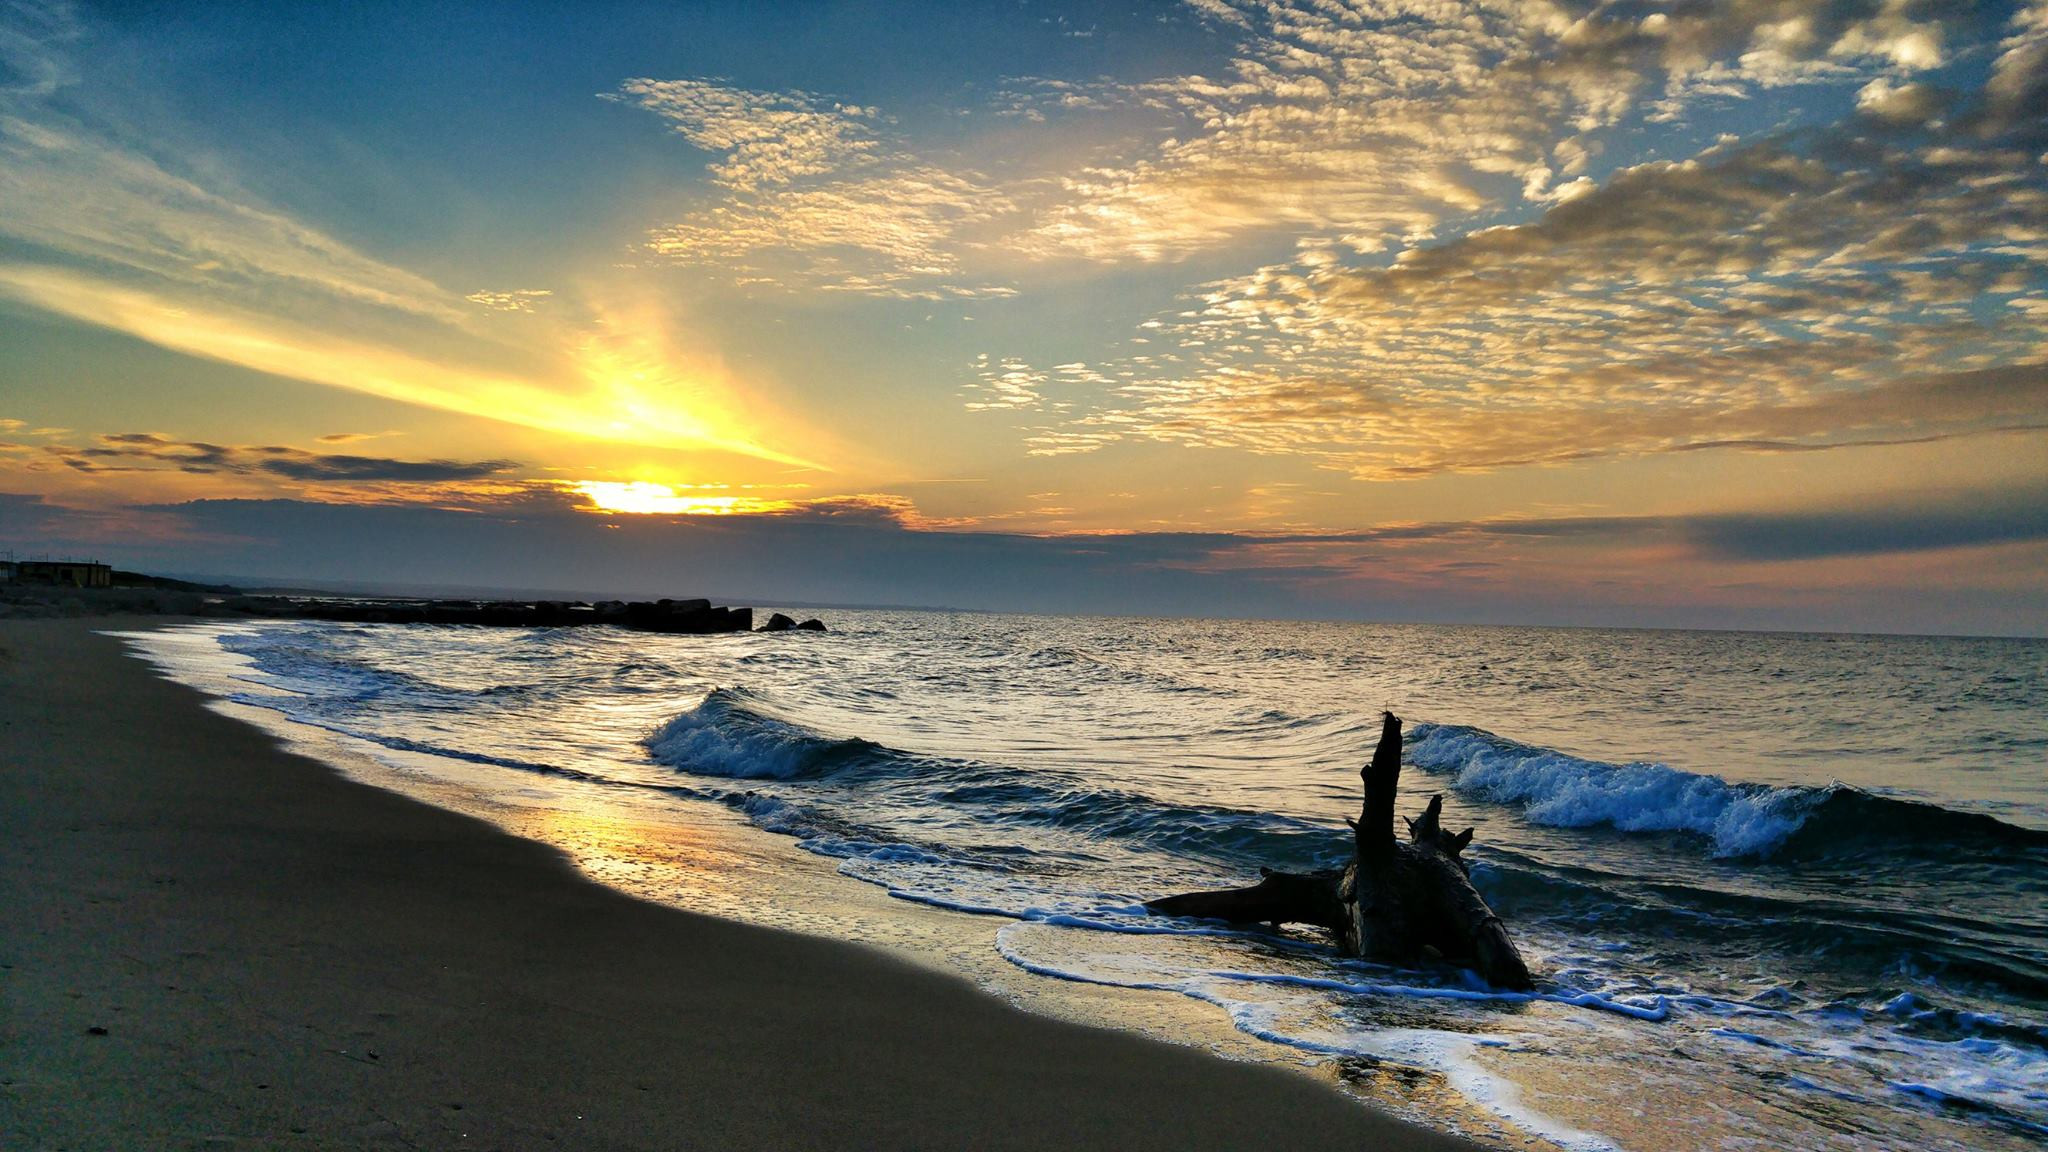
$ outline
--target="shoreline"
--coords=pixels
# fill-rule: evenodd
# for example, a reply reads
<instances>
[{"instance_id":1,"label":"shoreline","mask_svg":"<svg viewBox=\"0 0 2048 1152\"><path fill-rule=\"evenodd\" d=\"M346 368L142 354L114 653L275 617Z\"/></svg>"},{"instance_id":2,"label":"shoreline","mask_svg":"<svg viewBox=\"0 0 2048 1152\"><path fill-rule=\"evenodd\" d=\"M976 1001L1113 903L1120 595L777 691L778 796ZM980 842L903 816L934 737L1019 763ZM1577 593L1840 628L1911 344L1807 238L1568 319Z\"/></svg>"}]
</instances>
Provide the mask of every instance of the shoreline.
<instances>
[{"instance_id":1,"label":"shoreline","mask_svg":"<svg viewBox=\"0 0 2048 1152\"><path fill-rule=\"evenodd\" d=\"M159 617L0 622L0 796L11 834L0 847L0 920L14 927L0 943L0 1123L23 1148L89 1145L383 1147L804 1147L1229 1148L1279 1142L1291 1148L1469 1149L1467 1142L1383 1115L1303 1075L1023 1012L961 980L869 948L685 912L635 899L580 875L562 854L481 821L346 778L325 764L283 750L265 733L210 710L201 694L163 679L98 629L153 629L180 621Z\"/></svg>"}]
</instances>

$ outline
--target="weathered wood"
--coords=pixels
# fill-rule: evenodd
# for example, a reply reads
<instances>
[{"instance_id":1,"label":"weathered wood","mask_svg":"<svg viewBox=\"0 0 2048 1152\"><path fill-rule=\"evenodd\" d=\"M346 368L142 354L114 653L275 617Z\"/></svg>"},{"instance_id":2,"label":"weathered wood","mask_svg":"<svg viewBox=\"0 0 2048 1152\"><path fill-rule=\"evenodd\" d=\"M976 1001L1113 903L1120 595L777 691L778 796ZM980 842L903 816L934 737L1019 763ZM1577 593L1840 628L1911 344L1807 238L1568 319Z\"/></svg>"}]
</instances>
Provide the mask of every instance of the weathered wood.
<instances>
[{"instance_id":1,"label":"weathered wood","mask_svg":"<svg viewBox=\"0 0 2048 1152\"><path fill-rule=\"evenodd\" d=\"M1147 908L1160 914L1226 920L1241 923L1309 923L1337 932L1347 914L1336 896L1339 872L1300 874L1261 869L1261 883L1248 888L1190 893L1147 903Z\"/></svg>"},{"instance_id":2,"label":"weathered wood","mask_svg":"<svg viewBox=\"0 0 2048 1152\"><path fill-rule=\"evenodd\" d=\"M1354 857L1341 872L1294 874L1261 869L1261 883L1250 888L1182 894L1146 903L1154 913L1221 919L1244 923L1307 923L1327 929L1345 954L1393 962L1410 962L1433 954L1474 968L1488 983L1517 990L1532 987L1532 977L1501 922L1471 883L1462 852L1472 841L1473 829L1447 836L1441 826L1442 796L1434 796L1422 815L1407 821L1409 840L1396 840L1393 819L1400 766L1401 721L1387 711L1373 759L1361 770L1364 794L1360 817L1353 822Z\"/></svg>"},{"instance_id":3,"label":"weathered wood","mask_svg":"<svg viewBox=\"0 0 2048 1152\"><path fill-rule=\"evenodd\" d=\"M1388 857L1396 843L1394 829L1394 807L1398 786L1402 745L1401 722L1391 711L1383 712L1382 734L1371 761L1360 770L1363 784L1363 804L1360 819L1352 825L1357 860L1382 860Z\"/></svg>"}]
</instances>

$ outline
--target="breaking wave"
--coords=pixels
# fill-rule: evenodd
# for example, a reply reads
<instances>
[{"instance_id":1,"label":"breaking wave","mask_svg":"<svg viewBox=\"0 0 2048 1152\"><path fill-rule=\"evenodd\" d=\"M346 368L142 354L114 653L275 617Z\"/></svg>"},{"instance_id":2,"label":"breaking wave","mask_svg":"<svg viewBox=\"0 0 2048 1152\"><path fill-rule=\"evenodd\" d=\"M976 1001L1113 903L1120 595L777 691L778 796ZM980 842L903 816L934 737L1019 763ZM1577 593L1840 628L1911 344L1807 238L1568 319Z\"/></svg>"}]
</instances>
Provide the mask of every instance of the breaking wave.
<instances>
[{"instance_id":1,"label":"breaking wave","mask_svg":"<svg viewBox=\"0 0 2048 1152\"><path fill-rule=\"evenodd\" d=\"M880 747L862 739L831 739L768 713L757 699L745 690L720 688L710 693L701 704L667 722L646 741L650 753L657 762L693 773L742 779L793 779L822 774L865 753L878 751Z\"/></svg>"},{"instance_id":2,"label":"breaking wave","mask_svg":"<svg viewBox=\"0 0 2048 1152\"><path fill-rule=\"evenodd\" d=\"M1715 857L1762 857L1784 855L1839 855L1877 852L1940 856L1992 846L2048 852L2048 834L2007 824L1991 816L1876 794L1839 784L1823 788L1736 783L1655 763L1609 764L1513 741L1475 727L1417 723L1405 754L1414 766L1449 778L1450 787L1465 797L1516 806L1530 823L1571 828L1606 826L1623 832L1688 833L1707 840Z\"/></svg>"}]
</instances>

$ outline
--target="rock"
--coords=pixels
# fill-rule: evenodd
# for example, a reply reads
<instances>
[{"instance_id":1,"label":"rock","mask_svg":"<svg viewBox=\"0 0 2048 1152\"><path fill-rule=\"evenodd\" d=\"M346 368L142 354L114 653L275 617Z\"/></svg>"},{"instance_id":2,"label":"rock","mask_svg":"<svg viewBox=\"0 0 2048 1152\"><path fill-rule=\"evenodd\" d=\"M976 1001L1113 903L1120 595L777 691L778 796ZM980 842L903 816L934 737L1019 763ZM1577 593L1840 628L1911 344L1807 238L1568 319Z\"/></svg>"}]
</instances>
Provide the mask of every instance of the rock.
<instances>
[{"instance_id":1,"label":"rock","mask_svg":"<svg viewBox=\"0 0 2048 1152\"><path fill-rule=\"evenodd\" d=\"M760 630L766 632L776 632L793 629L797 626L797 622L789 616L779 612L772 614Z\"/></svg>"},{"instance_id":2,"label":"rock","mask_svg":"<svg viewBox=\"0 0 2048 1152\"><path fill-rule=\"evenodd\" d=\"M811 618L795 625L795 629L802 630L822 632L827 630L826 626L820 619Z\"/></svg>"},{"instance_id":3,"label":"rock","mask_svg":"<svg viewBox=\"0 0 2048 1152\"><path fill-rule=\"evenodd\" d=\"M645 631L686 634L703 634L752 630L752 610L748 608L711 607L706 599L680 601L638 602L629 603L622 618L618 622L629 628Z\"/></svg>"}]
</instances>

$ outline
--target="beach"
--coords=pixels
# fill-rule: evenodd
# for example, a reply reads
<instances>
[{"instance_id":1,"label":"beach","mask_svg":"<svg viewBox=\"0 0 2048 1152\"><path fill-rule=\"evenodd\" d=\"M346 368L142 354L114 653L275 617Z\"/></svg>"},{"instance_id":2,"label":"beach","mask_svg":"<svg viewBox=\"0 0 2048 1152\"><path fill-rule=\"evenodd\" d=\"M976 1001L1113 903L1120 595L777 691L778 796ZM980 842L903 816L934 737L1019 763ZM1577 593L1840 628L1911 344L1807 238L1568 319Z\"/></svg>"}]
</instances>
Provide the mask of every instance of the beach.
<instances>
[{"instance_id":1,"label":"beach","mask_svg":"<svg viewBox=\"0 0 2048 1152\"><path fill-rule=\"evenodd\" d=\"M1462 1148L1463 1142L1380 1115L1306 1076L1026 1014L957 980L871 949L660 908L583 879L556 851L464 816L345 779L323 764L281 751L266 734L209 710L198 692L159 678L102 631L151 626L151 621L93 619L0 622L0 1119L8 1149L245 1147L534 1148Z\"/></svg>"},{"instance_id":2,"label":"beach","mask_svg":"<svg viewBox=\"0 0 2048 1152\"><path fill-rule=\"evenodd\" d=\"M2048 4L1187 0L1147 4L181 4L0 0L0 1150L187 1148L1480 1148L1500 1152L2048 1152L2048 116Z\"/></svg>"}]
</instances>

